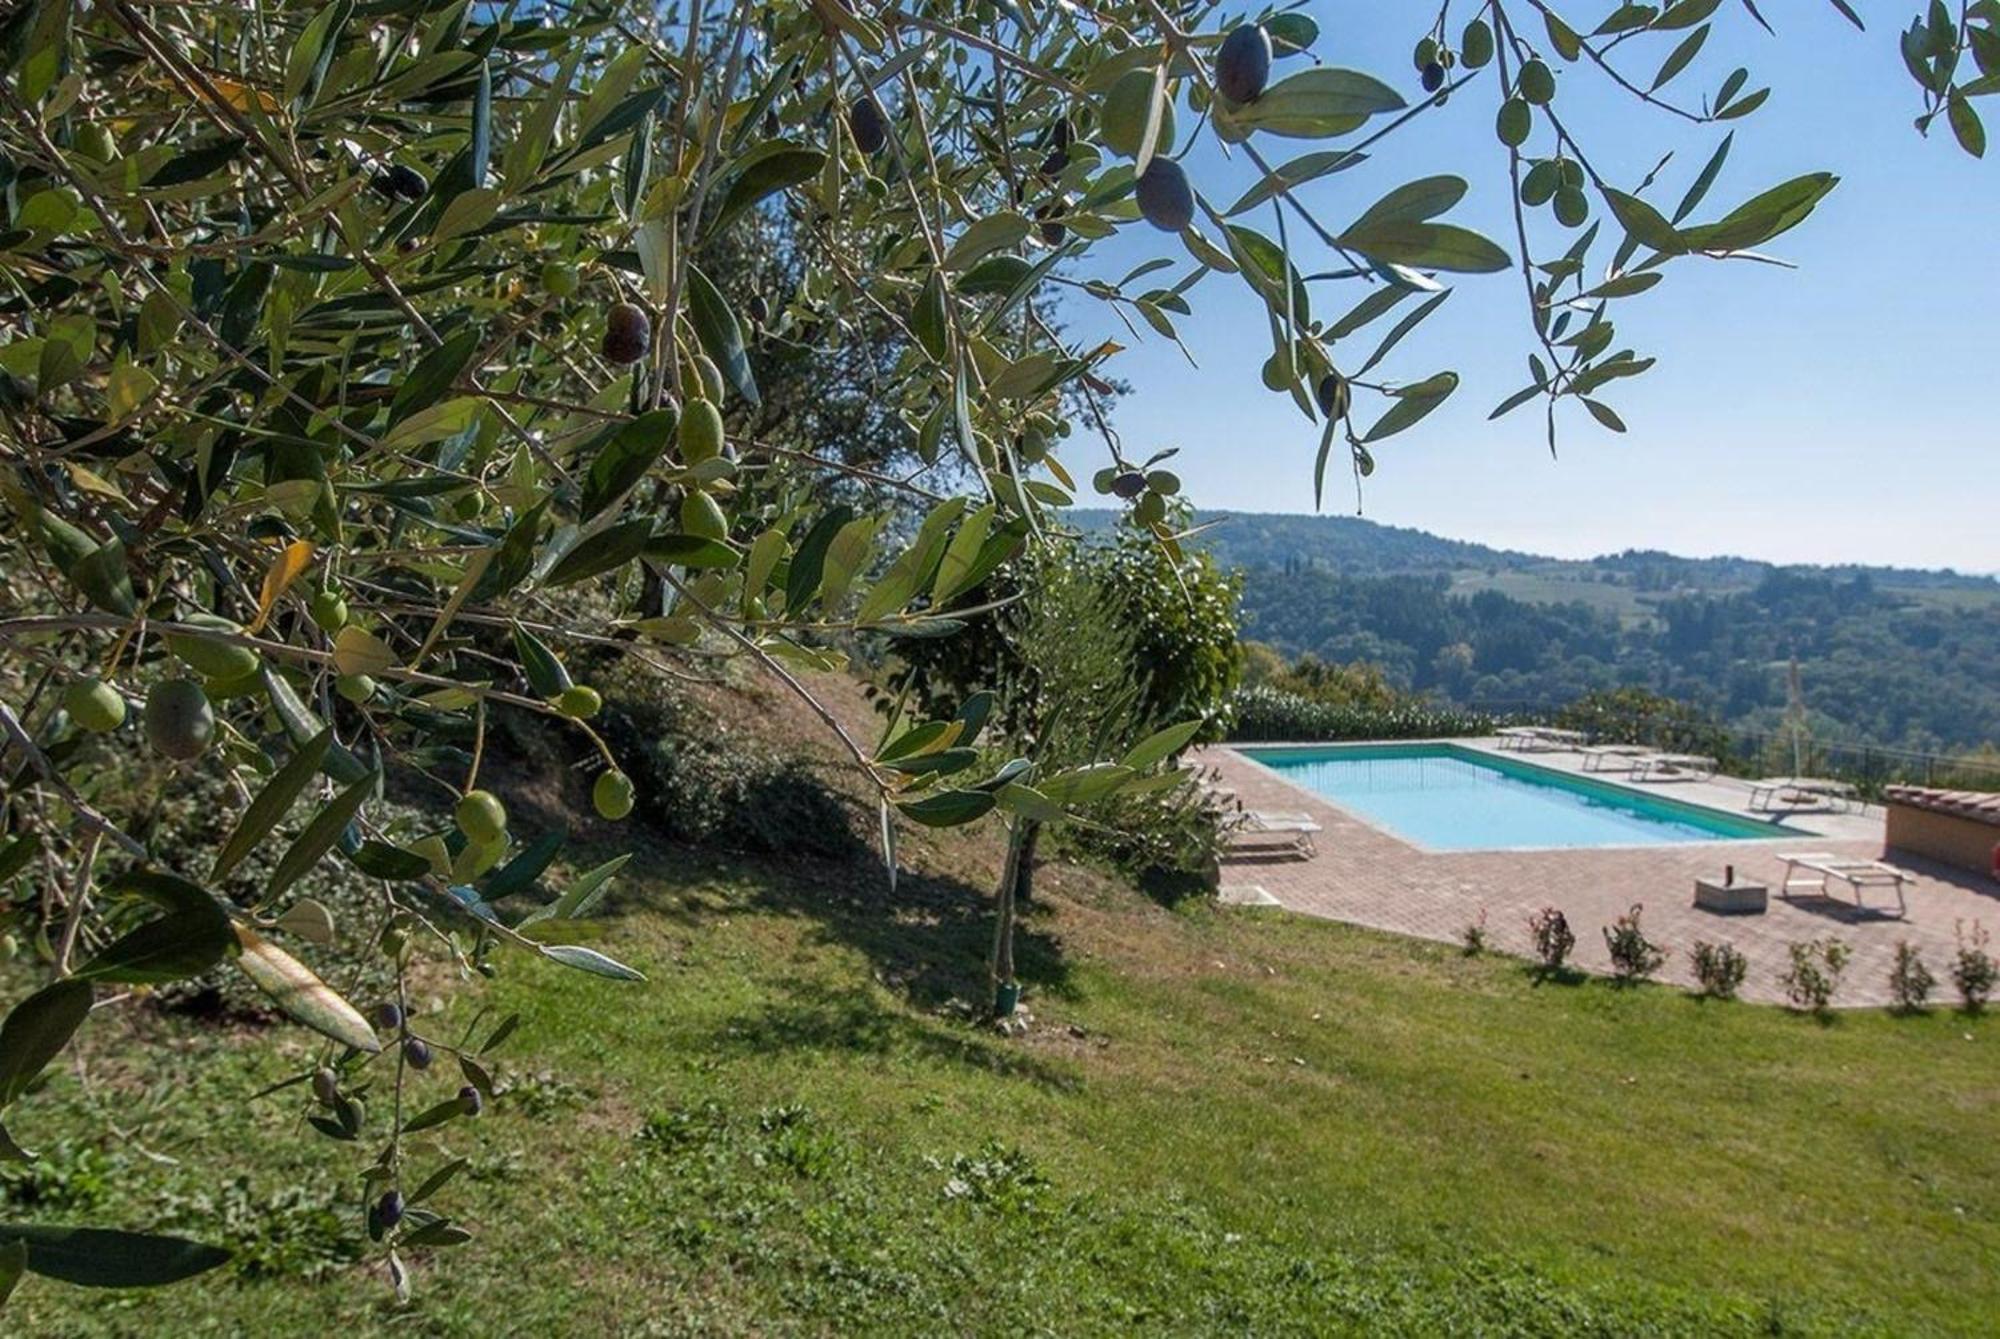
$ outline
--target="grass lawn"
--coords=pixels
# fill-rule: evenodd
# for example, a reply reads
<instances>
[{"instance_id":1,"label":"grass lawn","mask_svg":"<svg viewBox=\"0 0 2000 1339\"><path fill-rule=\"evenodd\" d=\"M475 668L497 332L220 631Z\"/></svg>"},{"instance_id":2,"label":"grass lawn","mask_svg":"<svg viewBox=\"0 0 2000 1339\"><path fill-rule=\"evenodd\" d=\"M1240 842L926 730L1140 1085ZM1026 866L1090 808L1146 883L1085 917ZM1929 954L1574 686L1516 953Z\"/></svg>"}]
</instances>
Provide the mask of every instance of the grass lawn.
<instances>
[{"instance_id":1,"label":"grass lawn","mask_svg":"<svg viewBox=\"0 0 2000 1339\"><path fill-rule=\"evenodd\" d=\"M971 1027L949 1002L971 988L987 932L981 896L948 870L980 874L992 852L965 838L938 844L892 903L868 868L794 870L663 851L641 856L603 927L607 945L652 977L632 987L522 961L476 995L525 1022L494 1060L509 1091L481 1120L444 1126L414 1174L462 1153L471 1165L431 1203L478 1233L473 1243L415 1258L415 1299L400 1309L360 1236L357 1170L374 1150L327 1142L306 1129L297 1089L252 1103L248 1095L304 1065L313 1048L297 1028L223 1028L134 1009L86 1028L83 1061L11 1110L9 1125L45 1162L4 1182L10 1217L161 1227L237 1245L238 1264L159 1293L101 1295L30 1277L9 1306L10 1332L28 1334L1090 1332L1645 1333L1989 1333L2000 1308L2000 1032L1990 1019L1850 1014L1824 1025L1766 1008L1701 1003L1664 989L1535 984L1518 963L1276 914L1164 910L1085 872L1052 866L1024 946L1033 1029L1013 1039ZM442 1064L423 1080L443 1097L461 1081ZM459 1018L423 1019L448 1038Z\"/></svg>"}]
</instances>

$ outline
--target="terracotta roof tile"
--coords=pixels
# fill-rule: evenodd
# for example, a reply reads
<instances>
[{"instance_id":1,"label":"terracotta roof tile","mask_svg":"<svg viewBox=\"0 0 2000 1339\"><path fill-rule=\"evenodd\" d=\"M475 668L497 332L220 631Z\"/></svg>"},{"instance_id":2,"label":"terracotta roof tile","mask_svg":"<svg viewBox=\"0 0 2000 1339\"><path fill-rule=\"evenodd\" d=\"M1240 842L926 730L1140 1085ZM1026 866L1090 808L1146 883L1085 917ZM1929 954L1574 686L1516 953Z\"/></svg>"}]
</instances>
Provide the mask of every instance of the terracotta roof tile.
<instances>
[{"instance_id":1,"label":"terracotta roof tile","mask_svg":"<svg viewBox=\"0 0 2000 1339\"><path fill-rule=\"evenodd\" d=\"M2000 793L1946 790L1914 786L1897 785L1885 788L1885 796L1890 802L1930 811L1968 818L2000 826Z\"/></svg>"}]
</instances>

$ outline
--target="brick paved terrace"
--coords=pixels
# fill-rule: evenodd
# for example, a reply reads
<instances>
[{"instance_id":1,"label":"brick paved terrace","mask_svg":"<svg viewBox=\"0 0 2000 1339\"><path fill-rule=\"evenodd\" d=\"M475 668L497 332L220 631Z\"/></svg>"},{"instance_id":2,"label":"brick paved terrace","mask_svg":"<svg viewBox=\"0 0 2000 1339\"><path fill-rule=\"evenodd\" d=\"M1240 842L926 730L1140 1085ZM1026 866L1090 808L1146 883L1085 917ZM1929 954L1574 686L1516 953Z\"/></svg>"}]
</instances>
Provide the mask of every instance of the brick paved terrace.
<instances>
[{"instance_id":1,"label":"brick paved terrace","mask_svg":"<svg viewBox=\"0 0 2000 1339\"><path fill-rule=\"evenodd\" d=\"M1438 852L1421 849L1228 748L1203 749L1192 761L1250 810L1308 812L1321 826L1315 856L1252 853L1225 859L1221 879L1225 894L1256 900L1256 888L1290 911L1454 943L1484 910L1488 943L1493 950L1531 957L1528 917L1545 905L1562 909L1577 937L1573 965L1598 974L1611 970L1601 929L1639 902L1646 936L1669 951L1657 979L1692 987L1689 953L1697 940L1732 943L1749 961L1743 998L1782 1003L1789 944L1831 935L1854 950L1835 1006L1886 1005L1890 1000L1888 977L1898 940L1916 944L1940 983L1933 1002L1953 1000L1946 967L1956 948L1955 926L1981 921L2000 938L2000 883L1883 847L1883 811L1873 806L1858 814L1799 814L1787 822L1814 835L1613 848ZM1858 909L1841 882L1828 898L1779 899L1783 852L1823 852L1888 861L1910 874L1907 918L1897 918L1893 891L1868 889L1866 910ZM1767 883L1772 891L1767 913L1723 916L1693 907L1694 880L1721 876L1733 864L1737 880ZM1592 778L1752 817L1748 783L1730 778L1641 786L1596 773ZM1560 771L1581 772L1580 754L1537 753L1526 760ZM1452 742L1491 751L1495 740Z\"/></svg>"}]
</instances>

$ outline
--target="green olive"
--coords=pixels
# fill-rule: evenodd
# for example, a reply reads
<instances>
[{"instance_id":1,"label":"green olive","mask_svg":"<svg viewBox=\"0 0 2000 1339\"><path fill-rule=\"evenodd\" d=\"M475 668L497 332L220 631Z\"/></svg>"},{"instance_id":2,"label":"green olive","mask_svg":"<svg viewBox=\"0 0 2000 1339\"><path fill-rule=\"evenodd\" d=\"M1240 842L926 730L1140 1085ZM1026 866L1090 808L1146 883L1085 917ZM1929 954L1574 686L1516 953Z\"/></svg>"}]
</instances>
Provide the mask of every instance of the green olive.
<instances>
[{"instance_id":1,"label":"green olive","mask_svg":"<svg viewBox=\"0 0 2000 1339\"><path fill-rule=\"evenodd\" d=\"M576 268L568 264L551 261L543 266L540 273L541 288L550 295L559 298L567 298L579 291L580 277Z\"/></svg>"},{"instance_id":2,"label":"green olive","mask_svg":"<svg viewBox=\"0 0 2000 1339\"><path fill-rule=\"evenodd\" d=\"M559 694L555 702L556 709L568 718L579 720L585 720L596 716L602 707L602 699L597 690L585 685L573 685Z\"/></svg>"},{"instance_id":3,"label":"green olive","mask_svg":"<svg viewBox=\"0 0 2000 1339\"><path fill-rule=\"evenodd\" d=\"M507 813L499 798L491 792L483 789L476 789L465 794L456 805L455 816L457 825L473 844L496 842L504 836L508 823Z\"/></svg>"},{"instance_id":4,"label":"green olive","mask_svg":"<svg viewBox=\"0 0 2000 1339\"><path fill-rule=\"evenodd\" d=\"M329 634L337 632L348 623L349 613L346 602L338 590L328 587L316 592L310 604L310 615L315 625Z\"/></svg>"},{"instance_id":5,"label":"green olive","mask_svg":"<svg viewBox=\"0 0 2000 1339\"><path fill-rule=\"evenodd\" d=\"M98 677L74 679L66 689L64 703L72 720L79 728L92 733L106 733L116 729L123 723L127 712L125 700L113 687Z\"/></svg>"},{"instance_id":6,"label":"green olive","mask_svg":"<svg viewBox=\"0 0 2000 1339\"><path fill-rule=\"evenodd\" d=\"M375 693L377 686L376 681L370 676L365 674L339 675L335 682L335 691L343 698L350 702L358 704L365 702Z\"/></svg>"},{"instance_id":7,"label":"green olive","mask_svg":"<svg viewBox=\"0 0 2000 1339\"><path fill-rule=\"evenodd\" d=\"M628 775L618 770L610 770L600 775L593 786L592 799L596 812L605 819L616 821L628 817L634 806L634 786Z\"/></svg>"}]
</instances>

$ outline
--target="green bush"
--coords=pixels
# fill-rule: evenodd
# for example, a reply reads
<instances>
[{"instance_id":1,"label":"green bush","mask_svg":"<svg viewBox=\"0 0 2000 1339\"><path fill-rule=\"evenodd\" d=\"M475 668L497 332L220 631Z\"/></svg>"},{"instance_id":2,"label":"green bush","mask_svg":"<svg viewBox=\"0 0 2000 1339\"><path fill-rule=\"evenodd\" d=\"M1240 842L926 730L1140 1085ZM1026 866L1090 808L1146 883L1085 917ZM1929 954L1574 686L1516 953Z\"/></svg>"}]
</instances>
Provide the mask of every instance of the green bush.
<instances>
[{"instance_id":1,"label":"green bush","mask_svg":"<svg viewBox=\"0 0 2000 1339\"><path fill-rule=\"evenodd\" d=\"M1234 699L1231 739L1242 741L1325 741L1467 737L1488 734L1497 726L1497 719L1484 713L1407 699L1385 707L1366 703L1334 704L1314 701L1276 688L1260 687L1241 690Z\"/></svg>"}]
</instances>

